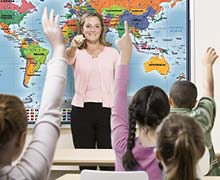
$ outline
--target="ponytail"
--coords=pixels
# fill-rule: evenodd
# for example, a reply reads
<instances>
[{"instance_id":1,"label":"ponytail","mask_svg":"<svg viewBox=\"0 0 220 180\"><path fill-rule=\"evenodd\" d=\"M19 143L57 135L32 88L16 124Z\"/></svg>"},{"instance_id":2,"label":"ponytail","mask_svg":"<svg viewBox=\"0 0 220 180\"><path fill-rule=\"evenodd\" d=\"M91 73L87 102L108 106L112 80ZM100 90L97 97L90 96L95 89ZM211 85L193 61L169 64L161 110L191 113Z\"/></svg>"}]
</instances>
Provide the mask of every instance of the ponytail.
<instances>
[{"instance_id":1,"label":"ponytail","mask_svg":"<svg viewBox=\"0 0 220 180\"><path fill-rule=\"evenodd\" d=\"M138 164L137 160L135 159L133 155L132 150L135 144L136 130L136 123L135 119L134 119L131 111L130 110L129 117L129 133L128 137L127 150L123 157L122 162L124 169L128 171L134 170L135 166L139 165Z\"/></svg>"},{"instance_id":2,"label":"ponytail","mask_svg":"<svg viewBox=\"0 0 220 180\"><path fill-rule=\"evenodd\" d=\"M169 180L195 180L196 174L196 165L197 161L199 158L199 153L193 140L188 131L181 131L178 136L175 143L174 148L174 152L173 157L172 157L168 160L168 164L171 164L167 166L167 172L166 179Z\"/></svg>"},{"instance_id":3,"label":"ponytail","mask_svg":"<svg viewBox=\"0 0 220 180\"><path fill-rule=\"evenodd\" d=\"M205 150L204 136L200 126L193 118L176 113L172 113L166 117L157 130L156 134L157 144L157 149L160 154L161 159L164 163L166 171L165 178L166 176L166 180L195 180L197 177L196 170L196 166L200 158L203 154Z\"/></svg>"}]
</instances>

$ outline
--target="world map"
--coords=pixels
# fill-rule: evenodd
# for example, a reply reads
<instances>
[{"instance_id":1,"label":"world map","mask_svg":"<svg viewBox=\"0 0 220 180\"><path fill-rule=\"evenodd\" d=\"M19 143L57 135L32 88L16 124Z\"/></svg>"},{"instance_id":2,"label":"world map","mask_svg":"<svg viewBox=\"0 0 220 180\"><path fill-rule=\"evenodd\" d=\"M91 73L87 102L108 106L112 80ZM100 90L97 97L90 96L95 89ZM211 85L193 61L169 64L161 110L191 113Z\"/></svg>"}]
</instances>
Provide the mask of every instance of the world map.
<instances>
[{"instance_id":1,"label":"world map","mask_svg":"<svg viewBox=\"0 0 220 180\"><path fill-rule=\"evenodd\" d=\"M27 110L27 114L30 122L34 122L37 117L43 88L45 79L47 62L52 57L52 49L43 33L41 25L41 17L44 6L55 10L55 13L60 15L60 24L68 47L73 37L77 34L79 19L86 11L96 11L102 14L106 28L106 39L115 46L115 40L122 36L124 32L123 24L126 19L128 23L133 46L133 51L130 66L130 74L128 96L132 96L138 89L146 85L154 85L159 86L168 92L173 82L179 79L189 79L188 36L188 21L187 12L188 2L184 0L141 0L137 1L133 0L34 0L0 0L0 80L1 84L0 89L0 93L14 94L20 97L23 101ZM70 105L74 92L74 79L71 67L68 67L68 73L67 86L65 92L63 106L62 110L63 114L62 122L68 122L70 117Z\"/></svg>"}]
</instances>

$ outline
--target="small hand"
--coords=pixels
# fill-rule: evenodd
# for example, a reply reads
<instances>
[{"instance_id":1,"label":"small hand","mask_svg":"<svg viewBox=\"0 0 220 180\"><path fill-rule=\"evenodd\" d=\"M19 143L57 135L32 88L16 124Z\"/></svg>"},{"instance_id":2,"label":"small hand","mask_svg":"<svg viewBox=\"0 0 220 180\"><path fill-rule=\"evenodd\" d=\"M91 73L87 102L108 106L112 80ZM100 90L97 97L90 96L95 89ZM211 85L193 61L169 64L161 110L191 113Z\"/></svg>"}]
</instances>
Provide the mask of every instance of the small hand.
<instances>
[{"instance_id":1,"label":"small hand","mask_svg":"<svg viewBox=\"0 0 220 180\"><path fill-rule=\"evenodd\" d=\"M62 31L58 24L58 17L60 16L56 15L54 18L54 12L53 8L50 12L49 19L48 16L47 8L44 8L43 14L42 17L42 27L45 34L50 43L54 49L61 48L59 47L64 47L65 49L65 43Z\"/></svg>"},{"instance_id":2,"label":"small hand","mask_svg":"<svg viewBox=\"0 0 220 180\"><path fill-rule=\"evenodd\" d=\"M76 48L80 47L83 43L85 39L83 35L81 33L80 35L76 35L73 39L71 43L71 47L72 46Z\"/></svg>"},{"instance_id":3,"label":"small hand","mask_svg":"<svg viewBox=\"0 0 220 180\"><path fill-rule=\"evenodd\" d=\"M121 58L121 61L124 61L120 63L124 64L128 64L130 61L130 59L132 51L132 43L131 39L129 35L128 24L126 20L124 23L125 34L124 32L123 36L120 39L116 40L116 45L118 48L120 52L121 56L123 56L123 58Z\"/></svg>"},{"instance_id":4,"label":"small hand","mask_svg":"<svg viewBox=\"0 0 220 180\"><path fill-rule=\"evenodd\" d=\"M209 65L212 66L215 62L218 57L218 56L214 48L209 47L206 51L203 58L203 62L205 65Z\"/></svg>"},{"instance_id":5,"label":"small hand","mask_svg":"<svg viewBox=\"0 0 220 180\"><path fill-rule=\"evenodd\" d=\"M116 45L120 51L120 52L125 51L131 51L132 49L132 42L129 35L128 25L127 21L124 21L124 26L125 32L121 38L117 40L116 41Z\"/></svg>"}]
</instances>

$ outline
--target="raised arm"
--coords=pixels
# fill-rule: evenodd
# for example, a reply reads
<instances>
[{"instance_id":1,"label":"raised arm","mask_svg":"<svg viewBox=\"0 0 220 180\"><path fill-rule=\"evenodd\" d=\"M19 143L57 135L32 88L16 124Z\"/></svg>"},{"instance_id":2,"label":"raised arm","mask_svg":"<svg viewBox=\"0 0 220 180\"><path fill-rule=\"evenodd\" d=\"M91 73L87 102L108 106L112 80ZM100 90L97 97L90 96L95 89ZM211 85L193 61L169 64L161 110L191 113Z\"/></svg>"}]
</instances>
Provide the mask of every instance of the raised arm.
<instances>
[{"instance_id":1,"label":"raised arm","mask_svg":"<svg viewBox=\"0 0 220 180\"><path fill-rule=\"evenodd\" d=\"M218 57L218 55L216 53L214 48L209 47L206 51L203 58L203 67L204 71L203 74L203 91L202 96L208 96L213 98L214 96L214 87L213 70L213 65Z\"/></svg>"},{"instance_id":2,"label":"raised arm","mask_svg":"<svg viewBox=\"0 0 220 180\"><path fill-rule=\"evenodd\" d=\"M59 26L58 25L58 16L54 16L54 12L52 9L48 19L47 10L45 7L42 17L42 24L43 30L46 36L53 48L53 58L49 62L47 68L47 72L41 103L38 119L34 128L33 132L33 136L31 141L26 151L17 166L17 170L23 173L25 177L24 179L35 180L33 179L45 180L47 179L53 159L54 154L58 137L59 137L59 130L61 115L61 106L65 87L66 83L67 65L65 49L65 45L63 35Z\"/></svg>"},{"instance_id":3,"label":"raised arm","mask_svg":"<svg viewBox=\"0 0 220 180\"><path fill-rule=\"evenodd\" d=\"M112 142L113 149L117 152L124 152L127 147L127 141L129 125L128 124L128 109L127 96L127 92L129 73L129 64L131 55L132 47L131 39L130 39L128 31L128 26L126 22L125 23L125 34L118 40L117 40L116 44L120 52L120 62L118 67L117 65L116 74L114 87L113 96L113 103L111 119Z\"/></svg>"},{"instance_id":4,"label":"raised arm","mask_svg":"<svg viewBox=\"0 0 220 180\"><path fill-rule=\"evenodd\" d=\"M46 36L53 48L53 56L51 60L49 60L47 68L46 80L44 86L44 88L42 96L40 109L39 116L37 123L37 125L40 121L44 121L44 120L48 121L55 123L56 126L59 126L60 120L60 110L64 92L66 82L67 66L67 57L65 51L65 43L63 35L60 28L58 24L58 16L57 14L54 18L54 10L50 11L49 19L47 13L47 8L45 8L42 17L42 27L44 32ZM51 117L50 115L55 113L55 109L59 115L59 117L55 118L56 117ZM45 117L49 115L48 119ZM50 113L47 111L51 111Z\"/></svg>"}]
</instances>

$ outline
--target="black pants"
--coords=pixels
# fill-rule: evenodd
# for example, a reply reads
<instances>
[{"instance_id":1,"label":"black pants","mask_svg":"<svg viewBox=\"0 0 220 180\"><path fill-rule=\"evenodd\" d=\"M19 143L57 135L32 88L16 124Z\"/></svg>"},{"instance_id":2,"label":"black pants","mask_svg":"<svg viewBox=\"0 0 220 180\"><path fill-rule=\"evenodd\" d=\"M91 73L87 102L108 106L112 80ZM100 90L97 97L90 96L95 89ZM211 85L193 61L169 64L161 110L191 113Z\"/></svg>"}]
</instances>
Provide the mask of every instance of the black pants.
<instances>
[{"instance_id":1,"label":"black pants","mask_svg":"<svg viewBox=\"0 0 220 180\"><path fill-rule=\"evenodd\" d=\"M110 149L112 148L111 143L111 134L110 123L111 109L109 108L104 108L102 107L102 103L93 103L87 102L89 103L84 103L84 108L73 106L72 105L71 118L71 129L72 133L73 141L75 148L89 148ZM114 170L114 167L100 167L101 170ZM80 170L85 169L96 169L96 167L80 167Z\"/></svg>"}]
</instances>

